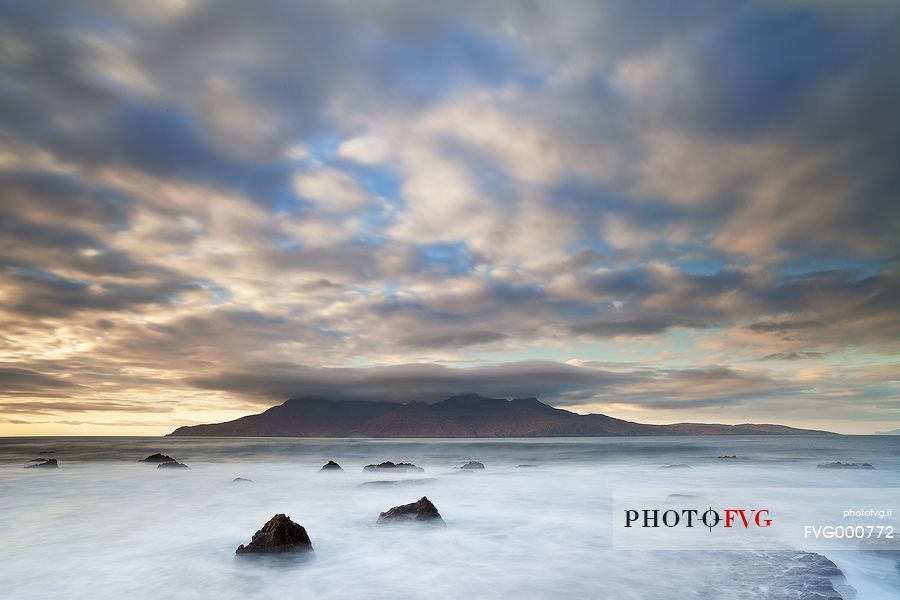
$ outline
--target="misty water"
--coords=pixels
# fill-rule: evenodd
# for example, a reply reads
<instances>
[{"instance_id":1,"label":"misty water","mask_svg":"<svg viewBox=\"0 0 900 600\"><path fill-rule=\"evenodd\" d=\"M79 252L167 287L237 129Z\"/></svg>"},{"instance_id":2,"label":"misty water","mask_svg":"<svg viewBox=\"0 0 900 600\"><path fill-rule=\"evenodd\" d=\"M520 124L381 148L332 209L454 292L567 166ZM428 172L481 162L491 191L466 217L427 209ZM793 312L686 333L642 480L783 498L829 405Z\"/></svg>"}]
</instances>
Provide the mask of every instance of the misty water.
<instances>
[{"instance_id":1,"label":"misty water","mask_svg":"<svg viewBox=\"0 0 900 600\"><path fill-rule=\"evenodd\" d=\"M620 550L612 547L614 488L647 486L679 492L705 486L736 488L799 487L822 491L815 504L828 503L828 488L900 489L900 437L880 436L645 438L435 440L148 438L0 438L0 597L13 599L88 598L170 599L187 598L245 599L282 597L323 599L596 598L799 598L790 586L791 553ZM843 597L863 600L899 597L900 565L894 552L840 551L825 553L843 572ZM234 550L276 513L283 512L307 528L315 549L314 561L250 562L234 558ZM448 526L375 526L379 512L425 495L436 504ZM402 475L362 472L363 465L387 460L412 462L425 468L425 473ZM137 460L161 451L189 465L189 469L160 469ZM831 461L871 463L875 470L823 470L815 465ZM36 456L58 458L57 470L21 468ZM486 470L463 474L457 468L469 459L484 462ZM319 466L332 459L343 465L345 473L318 473ZM689 464L691 469L661 469L665 464ZM231 483L236 476L251 479L254 483Z\"/></svg>"}]
</instances>

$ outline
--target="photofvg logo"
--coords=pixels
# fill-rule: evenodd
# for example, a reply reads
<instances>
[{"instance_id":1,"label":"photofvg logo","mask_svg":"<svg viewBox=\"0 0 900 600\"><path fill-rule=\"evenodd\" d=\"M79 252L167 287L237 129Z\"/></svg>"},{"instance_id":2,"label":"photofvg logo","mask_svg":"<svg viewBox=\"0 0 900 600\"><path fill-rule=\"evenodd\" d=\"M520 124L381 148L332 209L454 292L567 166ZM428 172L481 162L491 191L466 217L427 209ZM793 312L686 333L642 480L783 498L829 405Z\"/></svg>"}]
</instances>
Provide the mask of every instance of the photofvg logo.
<instances>
[{"instance_id":1,"label":"photofvg logo","mask_svg":"<svg viewBox=\"0 0 900 600\"><path fill-rule=\"evenodd\" d=\"M900 529L898 521L900 490L889 488L755 488L702 489L618 488L614 490L612 517L614 548L643 549L688 550L693 549L762 550L792 548L812 550L900 550L900 537L893 534Z\"/></svg>"},{"instance_id":2,"label":"photofvg logo","mask_svg":"<svg viewBox=\"0 0 900 600\"><path fill-rule=\"evenodd\" d=\"M670 528L683 527L687 528L704 527L711 531L715 528L720 526L726 529L749 529L753 527L764 528L771 527L773 522L768 509L725 508L717 510L711 507L705 509L624 509L625 527L661 528Z\"/></svg>"}]
</instances>

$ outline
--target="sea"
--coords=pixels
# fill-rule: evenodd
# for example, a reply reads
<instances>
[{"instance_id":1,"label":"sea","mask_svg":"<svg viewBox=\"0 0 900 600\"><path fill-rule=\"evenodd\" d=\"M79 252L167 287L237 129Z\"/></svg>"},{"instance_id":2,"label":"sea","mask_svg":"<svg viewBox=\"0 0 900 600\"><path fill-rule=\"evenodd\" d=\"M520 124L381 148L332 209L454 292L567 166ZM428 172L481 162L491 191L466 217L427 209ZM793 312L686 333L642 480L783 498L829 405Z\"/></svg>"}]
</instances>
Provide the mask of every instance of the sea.
<instances>
[{"instance_id":1,"label":"sea","mask_svg":"<svg viewBox=\"0 0 900 600\"><path fill-rule=\"evenodd\" d=\"M92 599L134 600L295 598L300 599L616 599L799 599L834 598L867 600L900 599L900 552L848 546L822 551L797 538L778 548L733 549L719 546L706 549L618 547L614 539L622 517L615 508L615 494L637 488L666 491L686 499L696 494L712 507L715 499L696 490L795 490L813 525L827 522L846 505L835 503L833 490L855 490L858 509L900 501L900 436L763 436L482 439L378 439L151 437L0 437L0 597L7 600ZM313 560L246 561L234 551L278 512L306 527L316 553ZM447 527L375 525L380 512L426 497L439 509ZM400 474L364 471L363 466L387 461L415 463L425 472ZM188 469L162 469L139 460L160 451L188 465ZM58 459L58 469L22 468L38 457ZM817 469L828 462L871 464L871 469ZM344 467L341 473L318 472L329 459ZM472 472L458 468L468 461L480 461L486 468Z\"/></svg>"}]
</instances>

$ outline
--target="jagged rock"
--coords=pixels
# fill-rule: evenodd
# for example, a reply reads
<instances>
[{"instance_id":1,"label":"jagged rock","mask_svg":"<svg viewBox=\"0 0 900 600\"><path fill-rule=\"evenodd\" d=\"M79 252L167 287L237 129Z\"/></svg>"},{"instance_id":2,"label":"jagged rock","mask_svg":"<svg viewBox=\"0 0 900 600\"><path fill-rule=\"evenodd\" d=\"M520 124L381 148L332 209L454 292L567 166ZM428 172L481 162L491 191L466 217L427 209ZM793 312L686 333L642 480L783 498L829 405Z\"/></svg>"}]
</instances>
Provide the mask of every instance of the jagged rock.
<instances>
[{"instance_id":1,"label":"jagged rock","mask_svg":"<svg viewBox=\"0 0 900 600\"><path fill-rule=\"evenodd\" d=\"M436 507L424 495L419 501L412 503L391 508L388 511L380 513L376 524L381 524L408 521L414 521L435 524L445 525L443 520Z\"/></svg>"},{"instance_id":2,"label":"jagged rock","mask_svg":"<svg viewBox=\"0 0 900 600\"><path fill-rule=\"evenodd\" d=\"M841 461L816 465L818 469L854 469L875 470L874 466L868 463L843 463Z\"/></svg>"},{"instance_id":3,"label":"jagged rock","mask_svg":"<svg viewBox=\"0 0 900 600\"><path fill-rule=\"evenodd\" d=\"M386 461L376 465L371 464L364 467L363 471L371 471L388 470L402 472L424 472L424 469L413 464L409 463L394 463L390 461Z\"/></svg>"},{"instance_id":4,"label":"jagged rock","mask_svg":"<svg viewBox=\"0 0 900 600\"><path fill-rule=\"evenodd\" d=\"M481 470L485 469L484 464L478 461L469 461L459 468L462 469L473 470Z\"/></svg>"},{"instance_id":5,"label":"jagged rock","mask_svg":"<svg viewBox=\"0 0 900 600\"><path fill-rule=\"evenodd\" d=\"M251 541L246 546L242 544L235 550L235 555L260 554L279 554L294 553L303 554L313 552L313 548L309 537L304 527L294 522L284 514L276 514L259 530L253 536Z\"/></svg>"},{"instance_id":6,"label":"jagged rock","mask_svg":"<svg viewBox=\"0 0 900 600\"><path fill-rule=\"evenodd\" d=\"M174 458L168 456L160 453L156 453L151 455L146 458L139 461L140 462L154 463L177 462Z\"/></svg>"},{"instance_id":7,"label":"jagged rock","mask_svg":"<svg viewBox=\"0 0 900 600\"><path fill-rule=\"evenodd\" d=\"M661 469L689 469L693 468L690 465L682 463L678 463L680 464L675 464L665 465L658 467Z\"/></svg>"},{"instance_id":8,"label":"jagged rock","mask_svg":"<svg viewBox=\"0 0 900 600\"><path fill-rule=\"evenodd\" d=\"M23 468L58 468L58 464L57 459L36 459L44 462L37 462L31 461L35 463L33 464L27 465Z\"/></svg>"},{"instance_id":9,"label":"jagged rock","mask_svg":"<svg viewBox=\"0 0 900 600\"><path fill-rule=\"evenodd\" d=\"M182 463L175 461L168 462L162 462L157 465L157 468L188 468L188 466Z\"/></svg>"},{"instance_id":10,"label":"jagged rock","mask_svg":"<svg viewBox=\"0 0 900 600\"><path fill-rule=\"evenodd\" d=\"M339 464L332 460L329 460L326 464L321 467L320 471L326 471L343 472L342 468Z\"/></svg>"},{"instance_id":11,"label":"jagged rock","mask_svg":"<svg viewBox=\"0 0 900 600\"><path fill-rule=\"evenodd\" d=\"M237 477L232 480L232 483L255 483L251 480L246 478L239 477Z\"/></svg>"}]
</instances>

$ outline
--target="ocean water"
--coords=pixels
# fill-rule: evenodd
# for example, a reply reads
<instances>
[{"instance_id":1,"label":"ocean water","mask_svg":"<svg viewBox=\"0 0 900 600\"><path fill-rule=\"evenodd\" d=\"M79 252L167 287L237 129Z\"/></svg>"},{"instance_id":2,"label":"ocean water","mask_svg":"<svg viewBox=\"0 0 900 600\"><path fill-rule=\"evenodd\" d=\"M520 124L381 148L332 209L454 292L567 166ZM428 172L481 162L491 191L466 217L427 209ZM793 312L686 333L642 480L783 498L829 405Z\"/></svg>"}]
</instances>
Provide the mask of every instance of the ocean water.
<instances>
[{"instance_id":1,"label":"ocean water","mask_svg":"<svg viewBox=\"0 0 900 600\"><path fill-rule=\"evenodd\" d=\"M804 488L810 511L820 510L832 488L859 488L861 506L867 489L880 494L900 486L900 436L729 436L725 437L399 440L251 438L0 438L0 596L5 599L159 599L204 598L410 599L511 598L717 599L842 597L872 600L900 597L900 563L895 552L823 551L844 576L821 570L840 595L811 595L819 566L798 561L804 547L767 551L630 550L613 547L613 496L616 489L643 487L681 492L698 488ZM233 551L276 513L284 513L307 528L316 552L314 561L236 561ZM380 511L424 497L433 500L448 526L375 526ZM362 466L387 460L412 462L426 469L423 474L397 475L363 472ZM155 452L168 453L191 468L167 470L137 461ZM875 470L822 470L815 465L833 461L871 463ZM21 468L36 456L58 458L57 470ZM469 459L484 462L485 471L462 474L457 467ZM344 473L318 473L319 466L332 459L343 465ZM660 469L667 464L689 464L691 469ZM231 483L236 476L251 479L253 483Z\"/></svg>"}]
</instances>

